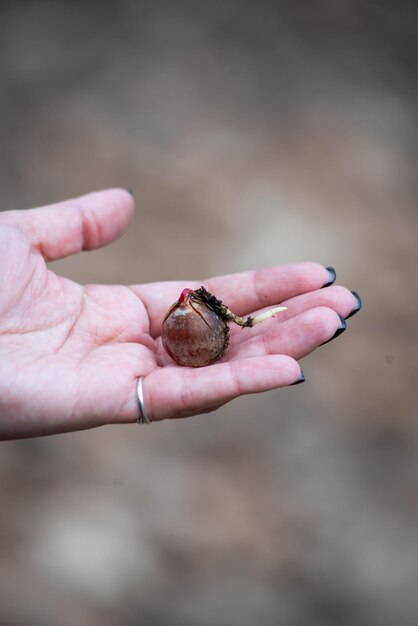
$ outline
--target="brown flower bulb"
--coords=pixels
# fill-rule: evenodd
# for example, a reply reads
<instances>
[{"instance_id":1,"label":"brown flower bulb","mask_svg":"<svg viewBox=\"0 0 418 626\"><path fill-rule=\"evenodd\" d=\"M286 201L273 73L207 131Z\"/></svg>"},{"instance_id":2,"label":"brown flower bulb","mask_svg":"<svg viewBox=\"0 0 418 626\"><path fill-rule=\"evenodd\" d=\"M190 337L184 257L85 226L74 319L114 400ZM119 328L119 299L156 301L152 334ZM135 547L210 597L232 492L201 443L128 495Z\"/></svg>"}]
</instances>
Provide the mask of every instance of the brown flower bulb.
<instances>
[{"instance_id":1,"label":"brown flower bulb","mask_svg":"<svg viewBox=\"0 0 418 626\"><path fill-rule=\"evenodd\" d=\"M250 317L245 319L235 315L219 300L203 287L196 290L184 289L181 294L179 300L172 305L164 318L162 332L162 340L164 348L168 353L180 366L199 367L208 365L222 357L229 345L229 329L226 323L232 321L243 327L250 327L286 309L288 307L277 307L254 318Z\"/></svg>"}]
</instances>

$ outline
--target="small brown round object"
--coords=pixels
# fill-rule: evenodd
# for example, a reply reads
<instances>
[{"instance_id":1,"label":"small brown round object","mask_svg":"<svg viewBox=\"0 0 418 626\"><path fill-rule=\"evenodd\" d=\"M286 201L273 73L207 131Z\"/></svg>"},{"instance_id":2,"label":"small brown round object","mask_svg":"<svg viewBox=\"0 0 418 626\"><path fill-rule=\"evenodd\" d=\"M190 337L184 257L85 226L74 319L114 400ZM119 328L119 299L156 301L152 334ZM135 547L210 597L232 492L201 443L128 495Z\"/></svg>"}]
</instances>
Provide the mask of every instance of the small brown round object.
<instances>
[{"instance_id":1,"label":"small brown round object","mask_svg":"<svg viewBox=\"0 0 418 626\"><path fill-rule=\"evenodd\" d=\"M229 339L229 328L223 319L205 303L193 296L194 292L185 289L178 302L173 305L167 314L163 324L162 337L163 346L168 353L179 365L193 367L206 366L220 358L224 353L228 345Z\"/></svg>"},{"instance_id":2,"label":"small brown round object","mask_svg":"<svg viewBox=\"0 0 418 626\"><path fill-rule=\"evenodd\" d=\"M221 301L202 286L195 290L185 288L181 293L179 300L172 305L165 317L162 327L162 340L164 348L168 353L178 364L183 366L198 367L209 365L224 355L229 343L229 329L226 322L232 322L243 328L250 328L266 320L287 309L287 306L279 306L261 313L256 316L240 317L233 312Z\"/></svg>"}]
</instances>

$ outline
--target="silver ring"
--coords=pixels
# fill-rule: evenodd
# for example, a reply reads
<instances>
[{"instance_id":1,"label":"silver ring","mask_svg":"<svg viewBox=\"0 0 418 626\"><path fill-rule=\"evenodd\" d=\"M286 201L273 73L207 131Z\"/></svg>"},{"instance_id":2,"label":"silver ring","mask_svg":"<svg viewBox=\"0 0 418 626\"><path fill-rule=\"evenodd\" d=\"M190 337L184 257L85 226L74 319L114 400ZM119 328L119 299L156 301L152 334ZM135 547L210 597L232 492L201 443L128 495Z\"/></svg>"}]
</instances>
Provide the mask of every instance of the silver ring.
<instances>
[{"instance_id":1,"label":"silver ring","mask_svg":"<svg viewBox=\"0 0 418 626\"><path fill-rule=\"evenodd\" d=\"M139 418L138 416L137 422L141 424L145 423L146 424L151 424L151 420L146 411L144 403L143 387L142 385L143 377L138 378L137 390L137 394L140 413Z\"/></svg>"}]
</instances>

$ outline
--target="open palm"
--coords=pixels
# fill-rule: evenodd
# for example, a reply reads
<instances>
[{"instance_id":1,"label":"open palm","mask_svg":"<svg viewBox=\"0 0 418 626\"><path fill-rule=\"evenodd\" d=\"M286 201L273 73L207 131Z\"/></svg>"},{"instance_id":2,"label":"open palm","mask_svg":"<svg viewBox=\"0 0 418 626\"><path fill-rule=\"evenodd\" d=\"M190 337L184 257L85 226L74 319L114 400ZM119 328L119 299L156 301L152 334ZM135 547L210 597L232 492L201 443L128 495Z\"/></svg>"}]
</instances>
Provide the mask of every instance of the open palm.
<instances>
[{"instance_id":1,"label":"open palm","mask_svg":"<svg viewBox=\"0 0 418 626\"><path fill-rule=\"evenodd\" d=\"M320 265L311 263L276 267L201 281L156 283L148 285L122 286L82 285L55 275L45 262L108 244L125 230L133 210L133 199L125 189L112 189L39 209L3 212L0 219L0 438L26 437L88 428L111 423L135 422L139 415L136 387L137 378L144 377L145 406L153 421L202 413L216 408L241 394L263 391L291 384L301 379L301 370L297 361L345 327L343 318L359 308L359 300L347 289L335 286L321 289L330 279L329 271ZM177 366L162 349L161 326L165 313L184 287L197 288L201 284L225 302L236 314L245 315L282 303L288 306L287 312L252 329L231 328L231 345L222 360L210 366L196 369Z\"/></svg>"}]
</instances>

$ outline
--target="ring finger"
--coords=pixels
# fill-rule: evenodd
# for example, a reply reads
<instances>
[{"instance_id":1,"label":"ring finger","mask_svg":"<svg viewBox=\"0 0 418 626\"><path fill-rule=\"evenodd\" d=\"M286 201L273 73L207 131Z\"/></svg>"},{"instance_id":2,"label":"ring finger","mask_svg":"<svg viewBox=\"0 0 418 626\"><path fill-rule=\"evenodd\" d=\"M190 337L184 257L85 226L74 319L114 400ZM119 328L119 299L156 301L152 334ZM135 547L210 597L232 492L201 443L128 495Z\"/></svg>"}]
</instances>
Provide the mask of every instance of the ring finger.
<instances>
[{"instance_id":1,"label":"ring finger","mask_svg":"<svg viewBox=\"0 0 418 626\"><path fill-rule=\"evenodd\" d=\"M326 307L333 310L344 318L348 317L361 308L361 301L358 295L341 286L331 286L326 289L322 289L306 293L292 298L279 304L289 307L286 311L281 312L277 314L273 321L267 321L255 326L250 330L241 328L233 324L230 325L230 330L231 342L235 345L246 342L250 337L253 338L262 335L292 319L312 309L319 307ZM252 315L254 316L260 313L259 310Z\"/></svg>"},{"instance_id":2,"label":"ring finger","mask_svg":"<svg viewBox=\"0 0 418 626\"><path fill-rule=\"evenodd\" d=\"M278 354L286 355L298 360L310 353L319 346L341 333L346 327L344 320L340 315L330 308L324 307L316 307L274 326L265 332L240 343L231 345L223 360L228 361L234 361L238 359Z\"/></svg>"}]
</instances>

